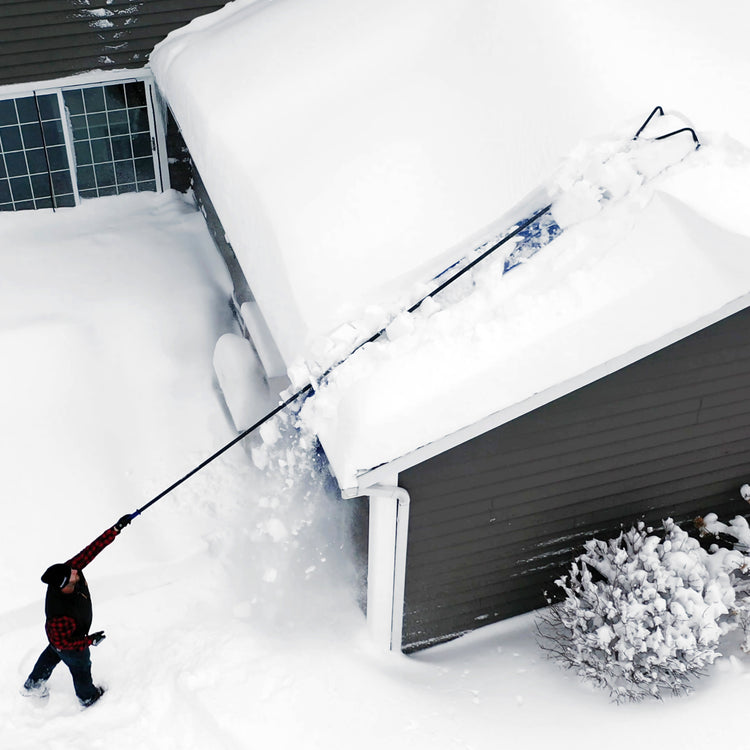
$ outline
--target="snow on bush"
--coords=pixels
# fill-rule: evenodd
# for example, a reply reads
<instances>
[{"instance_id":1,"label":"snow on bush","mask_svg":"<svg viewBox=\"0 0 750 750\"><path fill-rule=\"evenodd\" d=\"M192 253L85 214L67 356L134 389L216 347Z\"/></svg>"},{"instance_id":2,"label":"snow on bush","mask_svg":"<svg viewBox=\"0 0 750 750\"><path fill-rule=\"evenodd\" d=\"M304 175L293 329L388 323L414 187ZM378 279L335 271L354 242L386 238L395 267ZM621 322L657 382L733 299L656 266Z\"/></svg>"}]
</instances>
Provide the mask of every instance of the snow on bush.
<instances>
[{"instance_id":1,"label":"snow on bush","mask_svg":"<svg viewBox=\"0 0 750 750\"><path fill-rule=\"evenodd\" d=\"M695 520L695 524L702 536L712 535L718 541L709 548L712 553L709 562L718 562L723 570L728 570L736 598L733 611L736 624L743 631L745 639L741 647L744 652L750 653L750 556L750 527L746 518L738 515L727 524L721 523L713 512ZM750 498L750 486L744 485L739 491L747 502ZM719 541L725 546L720 547ZM725 549L728 544L731 549Z\"/></svg>"},{"instance_id":2,"label":"snow on bush","mask_svg":"<svg viewBox=\"0 0 750 750\"><path fill-rule=\"evenodd\" d=\"M718 644L721 636L741 623L734 582L749 562L742 552L713 545L708 551L670 519L663 521L663 534L656 534L642 523L610 541L593 540L586 542L584 553L574 560L568 574L555 582L564 591L564 599L548 608L537 621L540 646L552 657L589 682L608 691L615 702L637 701L647 697L660 698L665 691L677 695L691 692L693 679L702 675L719 655Z\"/></svg>"}]
</instances>

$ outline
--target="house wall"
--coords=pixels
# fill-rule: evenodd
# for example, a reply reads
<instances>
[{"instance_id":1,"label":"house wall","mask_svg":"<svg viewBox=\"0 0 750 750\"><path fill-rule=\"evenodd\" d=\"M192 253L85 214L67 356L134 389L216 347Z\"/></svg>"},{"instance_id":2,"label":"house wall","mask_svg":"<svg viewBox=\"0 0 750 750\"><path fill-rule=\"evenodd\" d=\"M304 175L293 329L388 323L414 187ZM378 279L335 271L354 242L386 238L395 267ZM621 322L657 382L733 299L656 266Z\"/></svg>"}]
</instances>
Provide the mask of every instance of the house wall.
<instances>
[{"instance_id":1,"label":"house wall","mask_svg":"<svg viewBox=\"0 0 750 750\"><path fill-rule=\"evenodd\" d=\"M739 498L738 487L750 477L750 311L744 310L636 363L406 471L399 475L399 483L411 496L403 636L405 652L446 640L482 625L545 606L545 591L554 593L554 582L589 537L611 538L640 519L656 526L667 515L689 524L695 516L712 511L727 519L750 510Z\"/></svg>"},{"instance_id":2,"label":"house wall","mask_svg":"<svg viewBox=\"0 0 750 750\"><path fill-rule=\"evenodd\" d=\"M232 279L234 294L234 302L239 310L243 303L254 299L245 276L229 241L226 236L222 223L214 207L209 194L194 163L189 159L189 184L192 188L195 200L204 216L209 231L216 247L222 257Z\"/></svg>"},{"instance_id":3,"label":"house wall","mask_svg":"<svg viewBox=\"0 0 750 750\"><path fill-rule=\"evenodd\" d=\"M173 30L186 24L196 17L223 7L227 3L201 0L17 0L0 2L0 85L52 79L90 70L138 67L145 65L154 46Z\"/></svg>"},{"instance_id":4,"label":"house wall","mask_svg":"<svg viewBox=\"0 0 750 750\"><path fill-rule=\"evenodd\" d=\"M192 188L193 198L204 216L208 230L232 280L233 291L230 303L234 314L244 336L252 343L271 386L280 392L289 386L284 363L250 287L247 277L237 258L207 189L193 160L172 112L165 103L166 116L166 144L169 163L169 174L172 187L185 192Z\"/></svg>"}]
</instances>

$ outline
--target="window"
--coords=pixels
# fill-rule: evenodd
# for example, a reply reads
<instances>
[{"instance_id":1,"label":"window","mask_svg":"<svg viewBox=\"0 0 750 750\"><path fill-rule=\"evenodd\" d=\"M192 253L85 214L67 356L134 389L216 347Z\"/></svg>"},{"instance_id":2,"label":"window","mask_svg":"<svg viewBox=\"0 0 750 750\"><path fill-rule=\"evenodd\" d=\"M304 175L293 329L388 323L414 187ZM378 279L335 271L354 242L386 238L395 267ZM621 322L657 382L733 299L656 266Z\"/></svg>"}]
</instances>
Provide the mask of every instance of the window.
<instances>
[{"instance_id":1,"label":"window","mask_svg":"<svg viewBox=\"0 0 750 750\"><path fill-rule=\"evenodd\" d=\"M75 205L76 201L70 171L58 98L55 94L45 94L0 101L0 210L17 210Z\"/></svg>"},{"instance_id":2,"label":"window","mask_svg":"<svg viewBox=\"0 0 750 750\"><path fill-rule=\"evenodd\" d=\"M155 142L152 136L144 82L138 81L64 91L63 95L66 108L70 113L79 193L82 198L119 194L124 192L153 191L157 189L154 159Z\"/></svg>"},{"instance_id":3,"label":"window","mask_svg":"<svg viewBox=\"0 0 750 750\"><path fill-rule=\"evenodd\" d=\"M0 101L0 210L13 210L73 206L83 199L114 195L127 192L154 191L163 189L160 169L150 84L143 80L128 80L76 87L67 87Z\"/></svg>"}]
</instances>

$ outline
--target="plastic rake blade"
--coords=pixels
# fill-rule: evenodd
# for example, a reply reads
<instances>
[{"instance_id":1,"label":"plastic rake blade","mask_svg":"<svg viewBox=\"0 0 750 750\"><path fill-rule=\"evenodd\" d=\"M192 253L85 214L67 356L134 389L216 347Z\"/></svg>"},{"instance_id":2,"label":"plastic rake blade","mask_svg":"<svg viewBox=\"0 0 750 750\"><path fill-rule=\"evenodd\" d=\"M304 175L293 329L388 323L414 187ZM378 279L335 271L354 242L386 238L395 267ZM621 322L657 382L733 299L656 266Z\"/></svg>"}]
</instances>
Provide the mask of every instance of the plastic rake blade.
<instances>
[{"instance_id":1,"label":"plastic rake blade","mask_svg":"<svg viewBox=\"0 0 750 750\"><path fill-rule=\"evenodd\" d=\"M503 273L505 273L529 259L559 235L563 231L548 212L519 232L516 238L516 245L508 254L505 259Z\"/></svg>"}]
</instances>

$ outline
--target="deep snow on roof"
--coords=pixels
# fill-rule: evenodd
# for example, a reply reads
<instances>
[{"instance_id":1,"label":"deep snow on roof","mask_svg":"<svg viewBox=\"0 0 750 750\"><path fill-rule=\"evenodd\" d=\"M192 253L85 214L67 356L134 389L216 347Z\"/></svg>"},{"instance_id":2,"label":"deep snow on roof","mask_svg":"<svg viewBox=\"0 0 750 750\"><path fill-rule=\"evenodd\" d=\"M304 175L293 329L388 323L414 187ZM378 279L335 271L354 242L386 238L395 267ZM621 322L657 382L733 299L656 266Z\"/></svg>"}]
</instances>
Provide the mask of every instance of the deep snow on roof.
<instances>
[{"instance_id":1,"label":"deep snow on roof","mask_svg":"<svg viewBox=\"0 0 750 750\"><path fill-rule=\"evenodd\" d=\"M609 3L547 0L469 3L464 0L278 0L271 2L237 0L220 11L200 19L173 34L152 53L150 65L167 98L287 365L320 350L315 341L356 317L377 318L435 259L490 225L540 183L580 140L639 122L656 103L688 113L703 129L722 130L741 138L750 133L750 68L745 37L750 10L743 2L726 2L721 13L706 14L699 0L632 1Z\"/></svg>"},{"instance_id":2,"label":"deep snow on roof","mask_svg":"<svg viewBox=\"0 0 750 750\"><path fill-rule=\"evenodd\" d=\"M412 314L403 314L388 327L387 337L363 348L334 370L303 410L303 418L318 433L343 489L384 479L383 468L362 479L361 475L384 463L390 475L483 431L503 423L624 366L750 304L750 218L733 205L750 201L750 153L736 142L704 146L668 172L616 201L606 202L595 216L575 223L523 265L502 276L503 258L485 260L473 272L473 280L428 302Z\"/></svg>"},{"instance_id":3,"label":"deep snow on roof","mask_svg":"<svg viewBox=\"0 0 750 750\"><path fill-rule=\"evenodd\" d=\"M740 143L716 135L670 175L631 190L630 173L611 162L628 196L584 221L587 179L602 172L600 133L629 137L655 103L687 112L701 132L725 132L742 141L750 132L750 62L744 39L750 8L732 1L722 14L703 14L698 0L595 4L582 0L468 4L460 0L343 0L238 2L171 35L154 53L150 61L291 374L322 371L419 296L418 286L501 226L498 220L529 195L563 193L554 210L574 225L527 264L502 278L495 260L473 274L473 280L391 323L387 338L362 349L334 371L304 408L303 419L317 431L343 489L380 478L372 469L385 464L390 472L486 425L499 423L621 366L745 304L749 229L731 206L748 204L747 152Z\"/></svg>"}]
</instances>

